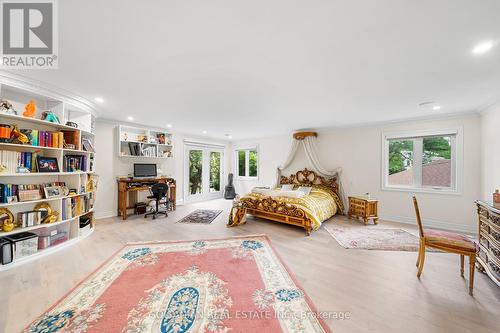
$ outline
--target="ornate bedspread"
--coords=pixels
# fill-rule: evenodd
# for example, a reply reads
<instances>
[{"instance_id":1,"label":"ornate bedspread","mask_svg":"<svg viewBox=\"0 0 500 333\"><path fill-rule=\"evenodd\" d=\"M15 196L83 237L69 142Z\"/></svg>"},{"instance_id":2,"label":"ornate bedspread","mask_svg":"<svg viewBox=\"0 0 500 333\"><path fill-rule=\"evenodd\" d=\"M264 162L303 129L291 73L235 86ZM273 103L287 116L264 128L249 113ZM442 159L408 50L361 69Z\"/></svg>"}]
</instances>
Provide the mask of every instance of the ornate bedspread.
<instances>
[{"instance_id":1,"label":"ornate bedspread","mask_svg":"<svg viewBox=\"0 0 500 333\"><path fill-rule=\"evenodd\" d=\"M314 185L310 194L301 198L279 197L273 197L273 199L279 202L302 209L307 215L311 221L313 230L317 230L321 225L321 223L337 213L338 210L343 211L342 202L336 193L332 190L323 186L318 186ZM243 202L248 200L256 202L256 200L262 202L262 200L266 198L263 194L251 193L241 198Z\"/></svg>"}]
</instances>

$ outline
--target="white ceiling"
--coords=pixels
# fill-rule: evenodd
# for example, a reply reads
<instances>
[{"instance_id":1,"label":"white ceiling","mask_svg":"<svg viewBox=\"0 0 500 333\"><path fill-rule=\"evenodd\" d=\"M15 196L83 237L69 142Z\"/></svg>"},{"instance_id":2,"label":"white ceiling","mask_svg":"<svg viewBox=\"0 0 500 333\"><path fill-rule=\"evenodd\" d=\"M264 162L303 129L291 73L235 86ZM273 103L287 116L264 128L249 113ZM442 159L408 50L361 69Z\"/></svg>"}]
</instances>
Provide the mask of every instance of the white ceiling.
<instances>
[{"instance_id":1,"label":"white ceiling","mask_svg":"<svg viewBox=\"0 0 500 333\"><path fill-rule=\"evenodd\" d=\"M60 33L60 65L58 70L14 71L20 74L64 88L87 98L103 96L102 117L126 122L127 115L135 117L137 123L162 127L173 123L174 130L194 134L207 130L208 136L222 138L228 132L236 139L275 135L303 128L320 128L479 111L500 98L500 45L484 56L471 55L471 49L480 41L500 38L500 1L496 0L254 0L147 0L65 0L59 1ZM434 101L443 107L438 111L418 107L419 102Z\"/></svg>"}]
</instances>

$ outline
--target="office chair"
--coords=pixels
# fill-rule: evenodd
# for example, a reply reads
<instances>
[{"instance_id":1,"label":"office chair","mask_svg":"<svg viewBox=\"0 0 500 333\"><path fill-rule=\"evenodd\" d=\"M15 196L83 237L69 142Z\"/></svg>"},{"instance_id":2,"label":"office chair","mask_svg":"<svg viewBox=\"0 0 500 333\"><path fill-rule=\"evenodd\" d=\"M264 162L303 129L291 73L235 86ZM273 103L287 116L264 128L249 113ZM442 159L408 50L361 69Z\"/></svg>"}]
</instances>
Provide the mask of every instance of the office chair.
<instances>
[{"instance_id":1,"label":"office chair","mask_svg":"<svg viewBox=\"0 0 500 333\"><path fill-rule=\"evenodd\" d=\"M156 201L155 205L156 207L154 211L147 213L146 213L144 217L146 218L151 215L153 216L153 220L156 219L157 214L158 215L163 214L168 217L167 208L166 209L161 211L159 210L160 202L161 200L165 198L165 206L167 206L168 200L166 198L168 191L169 187L167 184L163 183L155 183L151 188L152 195L147 197L149 199L153 199Z\"/></svg>"}]
</instances>

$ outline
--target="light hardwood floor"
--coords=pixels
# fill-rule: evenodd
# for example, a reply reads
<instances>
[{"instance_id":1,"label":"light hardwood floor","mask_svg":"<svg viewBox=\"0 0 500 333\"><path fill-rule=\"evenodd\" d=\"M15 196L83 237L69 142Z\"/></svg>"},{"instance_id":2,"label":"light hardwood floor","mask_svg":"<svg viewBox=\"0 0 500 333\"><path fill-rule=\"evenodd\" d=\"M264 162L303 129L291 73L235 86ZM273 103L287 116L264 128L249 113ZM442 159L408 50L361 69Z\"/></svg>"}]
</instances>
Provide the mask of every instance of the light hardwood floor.
<instances>
[{"instance_id":1,"label":"light hardwood floor","mask_svg":"<svg viewBox=\"0 0 500 333\"><path fill-rule=\"evenodd\" d=\"M167 240L187 240L207 238L221 238L238 235L253 234L267 234L281 255L320 311L348 311L352 317L348 320L326 320L334 333L351 332L497 332L500 325L500 289L482 274L477 271L474 297L468 296L467 281L459 276L459 256L439 253L428 253L422 279L418 280L415 275L416 253L383 251L349 250L342 248L323 228L306 238L303 229L281 224L251 219L243 227L225 228L230 202L221 199L207 202L181 206L166 219L146 220L141 217L132 217L126 221L116 218L98 220L96 230L91 236L72 246L51 255L4 272L0 273L0 332L18 332L49 307L123 245L130 241ZM175 224L175 222L196 208L220 209L224 211L213 223L206 225ZM345 217L336 217L325 223L332 223Z\"/></svg>"}]
</instances>

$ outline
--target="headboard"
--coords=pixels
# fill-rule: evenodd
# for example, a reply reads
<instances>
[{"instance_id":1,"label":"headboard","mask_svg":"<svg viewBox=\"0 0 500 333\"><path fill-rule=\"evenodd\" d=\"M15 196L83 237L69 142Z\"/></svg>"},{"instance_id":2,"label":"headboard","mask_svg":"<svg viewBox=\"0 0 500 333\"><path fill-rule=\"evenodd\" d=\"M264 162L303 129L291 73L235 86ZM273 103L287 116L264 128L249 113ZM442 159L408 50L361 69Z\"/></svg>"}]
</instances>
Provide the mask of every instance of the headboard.
<instances>
[{"instance_id":1,"label":"headboard","mask_svg":"<svg viewBox=\"0 0 500 333\"><path fill-rule=\"evenodd\" d=\"M286 184L290 184L302 186L322 185L331 188L335 193L339 194L339 185L337 177L324 177L317 174L313 171L309 170L306 168L303 170L301 170L289 176L290 177L281 176L280 181L280 185Z\"/></svg>"}]
</instances>

